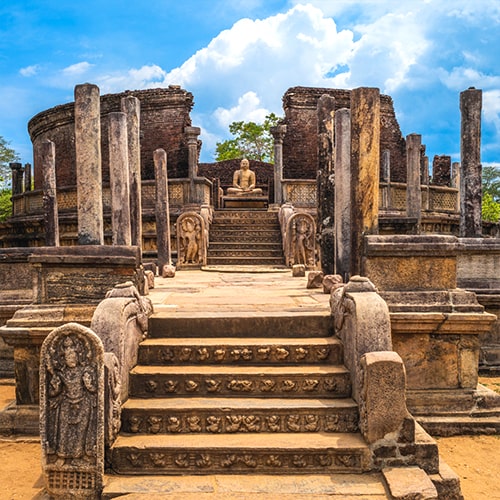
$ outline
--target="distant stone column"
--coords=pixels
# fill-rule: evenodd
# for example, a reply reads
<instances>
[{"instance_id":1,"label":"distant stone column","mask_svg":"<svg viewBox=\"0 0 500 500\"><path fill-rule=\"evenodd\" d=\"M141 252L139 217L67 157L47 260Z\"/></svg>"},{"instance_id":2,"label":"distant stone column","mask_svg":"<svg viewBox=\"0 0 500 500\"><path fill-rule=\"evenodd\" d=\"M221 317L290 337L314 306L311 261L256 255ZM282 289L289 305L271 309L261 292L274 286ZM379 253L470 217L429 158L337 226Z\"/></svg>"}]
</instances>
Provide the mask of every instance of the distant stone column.
<instances>
[{"instance_id":1,"label":"distant stone column","mask_svg":"<svg viewBox=\"0 0 500 500\"><path fill-rule=\"evenodd\" d=\"M112 223L112 239L113 245L131 245L130 203L129 182L128 151L127 128L127 117L125 113L121 112L113 112L108 114L109 122L108 130L109 142L110 189L111 193Z\"/></svg>"},{"instance_id":2,"label":"distant stone column","mask_svg":"<svg viewBox=\"0 0 500 500\"><path fill-rule=\"evenodd\" d=\"M127 120L128 155L129 173L130 211L131 233L131 244L142 248L142 220L141 167L140 144L140 103L139 99L133 96L128 96L121 99L121 110L126 114Z\"/></svg>"},{"instance_id":3,"label":"distant stone column","mask_svg":"<svg viewBox=\"0 0 500 500\"><path fill-rule=\"evenodd\" d=\"M170 229L169 208L168 187L167 164L167 153L162 149L156 149L154 153L155 179L156 193L156 203L155 207L157 242L158 266L161 274L163 267L171 264L171 252Z\"/></svg>"},{"instance_id":4,"label":"distant stone column","mask_svg":"<svg viewBox=\"0 0 500 500\"><path fill-rule=\"evenodd\" d=\"M460 162L453 162L452 165L452 170L451 187L458 189L456 204L456 211L460 213Z\"/></svg>"},{"instance_id":5,"label":"distant stone column","mask_svg":"<svg viewBox=\"0 0 500 500\"><path fill-rule=\"evenodd\" d=\"M84 84L75 86L75 138L78 216L78 243L82 245L100 245L104 244L103 221L101 155L100 95L98 86L90 84Z\"/></svg>"},{"instance_id":6,"label":"distant stone column","mask_svg":"<svg viewBox=\"0 0 500 500\"><path fill-rule=\"evenodd\" d=\"M381 173L380 180L383 182L389 183L390 181L390 150L384 150L382 153Z\"/></svg>"},{"instance_id":7,"label":"distant stone column","mask_svg":"<svg viewBox=\"0 0 500 500\"><path fill-rule=\"evenodd\" d=\"M482 237L482 219L481 215L482 201L482 169L480 152L481 146L481 125L482 91L473 87L460 93L461 127L461 164L460 187L461 210L460 233L461 237Z\"/></svg>"},{"instance_id":8,"label":"distant stone column","mask_svg":"<svg viewBox=\"0 0 500 500\"><path fill-rule=\"evenodd\" d=\"M379 188L380 150L380 89L363 87L351 91L351 166L352 176L351 180L352 226L351 275L362 274L362 267L363 239L366 234L378 234Z\"/></svg>"},{"instance_id":9,"label":"distant stone column","mask_svg":"<svg viewBox=\"0 0 500 500\"><path fill-rule=\"evenodd\" d=\"M30 163L26 163L24 169L24 191L29 193L32 189L31 183L32 181L32 176L31 165Z\"/></svg>"},{"instance_id":10,"label":"distant stone column","mask_svg":"<svg viewBox=\"0 0 500 500\"><path fill-rule=\"evenodd\" d=\"M422 207L421 198L421 183L420 179L421 171L421 135L417 134L411 134L406 137L407 175L406 204L406 213L407 217L414 218L420 220Z\"/></svg>"},{"instance_id":11,"label":"distant stone column","mask_svg":"<svg viewBox=\"0 0 500 500\"><path fill-rule=\"evenodd\" d=\"M59 246L59 233L58 210L56 183L55 150L55 144L49 140L43 140L39 147L39 153L41 160L41 165L43 180L43 202L45 229L45 246Z\"/></svg>"},{"instance_id":12,"label":"distant stone column","mask_svg":"<svg viewBox=\"0 0 500 500\"><path fill-rule=\"evenodd\" d=\"M190 182L190 188L189 203L199 203L194 180L198 175L198 137L201 131L199 127L185 127L184 131L186 135L188 148L188 174Z\"/></svg>"},{"instance_id":13,"label":"distant stone column","mask_svg":"<svg viewBox=\"0 0 500 500\"><path fill-rule=\"evenodd\" d=\"M335 160L335 205L334 214L335 224L334 228L335 234L335 274L340 274L347 283L350 270L351 248L351 160L351 135L350 110L345 108L335 111Z\"/></svg>"},{"instance_id":14,"label":"distant stone column","mask_svg":"<svg viewBox=\"0 0 500 500\"><path fill-rule=\"evenodd\" d=\"M283 124L271 128L270 131L274 140L274 203L277 205L281 205L283 201L282 185L283 175L283 142L286 132L287 126Z\"/></svg>"},{"instance_id":15,"label":"distant stone column","mask_svg":"<svg viewBox=\"0 0 500 500\"><path fill-rule=\"evenodd\" d=\"M10 162L9 166L11 170L12 178L11 176L12 188L12 195L22 194L23 190L23 168L21 163L15 162Z\"/></svg>"},{"instance_id":16,"label":"distant stone column","mask_svg":"<svg viewBox=\"0 0 500 500\"><path fill-rule=\"evenodd\" d=\"M447 155L435 155L433 159L433 173L432 184L439 186L450 186L451 182L451 157Z\"/></svg>"},{"instance_id":17,"label":"distant stone column","mask_svg":"<svg viewBox=\"0 0 500 500\"><path fill-rule=\"evenodd\" d=\"M335 188L334 165L333 150L334 132L333 134L334 123L335 99L328 95L323 95L318 99L317 108L318 138L317 196L318 226L318 230L320 242L321 270L326 274L333 274L335 257L334 252L334 224Z\"/></svg>"},{"instance_id":18,"label":"distant stone column","mask_svg":"<svg viewBox=\"0 0 500 500\"><path fill-rule=\"evenodd\" d=\"M421 145L420 159L421 163L421 184L427 186L429 183L429 160L427 155L426 157L426 147L425 145Z\"/></svg>"}]
</instances>

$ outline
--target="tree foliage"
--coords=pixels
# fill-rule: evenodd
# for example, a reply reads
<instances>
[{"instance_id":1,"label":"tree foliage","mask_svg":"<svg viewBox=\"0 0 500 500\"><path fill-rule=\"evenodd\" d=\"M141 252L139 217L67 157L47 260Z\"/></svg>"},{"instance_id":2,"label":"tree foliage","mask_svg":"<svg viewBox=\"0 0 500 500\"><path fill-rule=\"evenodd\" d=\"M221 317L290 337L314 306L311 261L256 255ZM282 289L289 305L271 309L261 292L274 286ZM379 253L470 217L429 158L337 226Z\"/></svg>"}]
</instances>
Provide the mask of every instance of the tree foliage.
<instances>
[{"instance_id":1,"label":"tree foliage","mask_svg":"<svg viewBox=\"0 0 500 500\"><path fill-rule=\"evenodd\" d=\"M273 113L269 113L265 118L264 122L261 125L251 121L247 122L241 121L232 122L229 127L230 132L234 138L216 144L216 153L215 160L220 161L232 159L244 158L273 163L274 159L273 148L273 138L270 132L271 127L277 125L280 119Z\"/></svg>"},{"instance_id":2,"label":"tree foliage","mask_svg":"<svg viewBox=\"0 0 500 500\"><path fill-rule=\"evenodd\" d=\"M483 194L482 201L482 219L491 222L500 222L500 167L491 165L483 166L482 173L482 190Z\"/></svg>"},{"instance_id":3,"label":"tree foliage","mask_svg":"<svg viewBox=\"0 0 500 500\"><path fill-rule=\"evenodd\" d=\"M9 147L9 143L0 135L0 221L4 220L11 215L11 182L11 170L8 164L19 159L17 153Z\"/></svg>"}]
</instances>

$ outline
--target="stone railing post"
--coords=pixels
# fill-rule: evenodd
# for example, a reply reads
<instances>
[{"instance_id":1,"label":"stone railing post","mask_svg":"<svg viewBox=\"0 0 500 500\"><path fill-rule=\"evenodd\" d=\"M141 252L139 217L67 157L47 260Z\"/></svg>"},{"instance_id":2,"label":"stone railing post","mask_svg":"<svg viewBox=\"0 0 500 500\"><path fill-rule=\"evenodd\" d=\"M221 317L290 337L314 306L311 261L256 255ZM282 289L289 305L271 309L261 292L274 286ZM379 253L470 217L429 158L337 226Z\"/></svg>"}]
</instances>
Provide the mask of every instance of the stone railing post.
<instances>
[{"instance_id":1,"label":"stone railing post","mask_svg":"<svg viewBox=\"0 0 500 500\"><path fill-rule=\"evenodd\" d=\"M274 203L280 207L283 202L282 182L283 176L283 142L286 132L287 127L283 124L270 128L274 141Z\"/></svg>"},{"instance_id":2,"label":"stone railing post","mask_svg":"<svg viewBox=\"0 0 500 500\"><path fill-rule=\"evenodd\" d=\"M335 167L336 172L335 189L335 208L334 212L335 224L334 230L335 232L335 273L341 275L346 281L350 274L351 244L351 157L351 141L350 110L345 107L336 111L335 116Z\"/></svg>"},{"instance_id":3,"label":"stone railing post","mask_svg":"<svg viewBox=\"0 0 500 500\"><path fill-rule=\"evenodd\" d=\"M126 114L127 120L128 155L129 173L130 214L131 236L132 245L138 246L142 249L142 215L141 172L140 141L140 103L139 99L133 96L128 96L121 99L121 110Z\"/></svg>"},{"instance_id":4,"label":"stone railing post","mask_svg":"<svg viewBox=\"0 0 500 500\"><path fill-rule=\"evenodd\" d=\"M352 175L351 186L352 220L351 218L352 238L350 275L361 274L364 236L368 234L378 234L379 188L380 154L380 91L376 88L359 88L351 91L351 169Z\"/></svg>"},{"instance_id":5,"label":"stone railing post","mask_svg":"<svg viewBox=\"0 0 500 500\"><path fill-rule=\"evenodd\" d=\"M157 244L158 264L161 274L165 265L171 265L170 221L168 187L167 160L167 153L162 149L156 149L154 155L156 198L155 212L156 220Z\"/></svg>"},{"instance_id":6,"label":"stone railing post","mask_svg":"<svg viewBox=\"0 0 500 500\"><path fill-rule=\"evenodd\" d=\"M39 146L39 151L41 162L43 181L43 202L45 229L45 242L46 246L59 246L59 233L58 208L56 187L55 152L55 146L53 142L49 140L43 140Z\"/></svg>"},{"instance_id":7,"label":"stone railing post","mask_svg":"<svg viewBox=\"0 0 500 500\"><path fill-rule=\"evenodd\" d=\"M110 182L112 213L112 239L113 245L131 245L130 203L129 184L128 150L127 129L127 118L125 113L121 112L113 112L108 114L109 122L109 152Z\"/></svg>"},{"instance_id":8,"label":"stone railing post","mask_svg":"<svg viewBox=\"0 0 500 500\"><path fill-rule=\"evenodd\" d=\"M99 88L95 85L89 84L83 84L75 86L75 140L78 214L78 244L83 245L104 245L102 190L101 155L101 133Z\"/></svg>"},{"instance_id":9,"label":"stone railing post","mask_svg":"<svg viewBox=\"0 0 500 500\"><path fill-rule=\"evenodd\" d=\"M416 219L420 222L422 205L421 200L421 182L420 178L421 172L421 135L417 134L411 134L406 137L407 175L406 204L406 213L407 217Z\"/></svg>"},{"instance_id":10,"label":"stone railing post","mask_svg":"<svg viewBox=\"0 0 500 500\"><path fill-rule=\"evenodd\" d=\"M460 235L464 237L482 237L482 177L481 152L481 125L482 91L474 88L470 88L460 93L461 129L461 160L460 193L461 206Z\"/></svg>"},{"instance_id":11,"label":"stone railing post","mask_svg":"<svg viewBox=\"0 0 500 500\"><path fill-rule=\"evenodd\" d=\"M374 285L367 277L353 276L345 286L338 288L331 294L330 304L336 333L344 344L344 363L351 373L352 387L352 396L355 401L360 402L361 373L359 361L363 355L369 352L392 350L391 329L389 311L387 304L378 294Z\"/></svg>"}]
</instances>

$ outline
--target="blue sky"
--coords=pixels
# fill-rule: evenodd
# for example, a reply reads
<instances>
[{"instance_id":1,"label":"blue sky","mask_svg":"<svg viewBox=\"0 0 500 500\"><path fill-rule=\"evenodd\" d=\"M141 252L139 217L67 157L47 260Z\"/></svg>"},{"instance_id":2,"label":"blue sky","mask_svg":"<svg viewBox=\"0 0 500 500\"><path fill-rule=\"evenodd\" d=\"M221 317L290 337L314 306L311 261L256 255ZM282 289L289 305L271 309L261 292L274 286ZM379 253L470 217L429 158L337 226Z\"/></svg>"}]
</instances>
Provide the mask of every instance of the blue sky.
<instances>
[{"instance_id":1,"label":"blue sky","mask_svg":"<svg viewBox=\"0 0 500 500\"><path fill-rule=\"evenodd\" d=\"M295 85L338 88L375 87L392 97L403 134L419 133L431 159L436 154L447 154L459 161L460 131L459 92L473 86L483 90L482 163L500 163L500 2L496 0L313 0L309 2L294 0L128 0L88 0L84 2L60 0L10 0L0 5L0 133L20 155L24 163L32 160L31 144L26 130L29 119L37 113L56 105L72 101L74 85L86 82L95 83L105 93L178 84L194 94L193 125L202 127L202 161L212 161L216 142L228 138L228 124L235 120L261 121L269 111L283 116L281 98L287 89Z\"/></svg>"}]
</instances>

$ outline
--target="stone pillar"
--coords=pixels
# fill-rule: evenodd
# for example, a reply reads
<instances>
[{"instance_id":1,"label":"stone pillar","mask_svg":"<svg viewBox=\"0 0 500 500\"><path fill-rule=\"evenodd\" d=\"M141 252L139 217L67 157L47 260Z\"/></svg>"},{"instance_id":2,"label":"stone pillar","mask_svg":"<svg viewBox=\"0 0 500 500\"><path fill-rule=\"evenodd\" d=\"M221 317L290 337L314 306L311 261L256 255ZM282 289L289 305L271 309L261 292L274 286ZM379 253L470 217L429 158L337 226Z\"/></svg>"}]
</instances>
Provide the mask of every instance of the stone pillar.
<instances>
[{"instance_id":1,"label":"stone pillar","mask_svg":"<svg viewBox=\"0 0 500 500\"><path fill-rule=\"evenodd\" d=\"M460 162L453 162L452 164L452 168L451 187L455 188L459 190L457 194L456 205L456 211L460 213Z\"/></svg>"},{"instance_id":2,"label":"stone pillar","mask_svg":"<svg viewBox=\"0 0 500 500\"><path fill-rule=\"evenodd\" d=\"M381 182L385 182L387 184L385 192L385 196L382 201L382 207L385 209L390 209L392 203L391 180L390 150L384 150L382 154L381 173Z\"/></svg>"},{"instance_id":3,"label":"stone pillar","mask_svg":"<svg viewBox=\"0 0 500 500\"><path fill-rule=\"evenodd\" d=\"M166 152L162 149L158 149L154 151L155 178L156 194L156 202L155 209L156 221L157 243L158 265L161 273L164 266L171 264L170 220L169 215L168 183L167 168L167 157Z\"/></svg>"},{"instance_id":4,"label":"stone pillar","mask_svg":"<svg viewBox=\"0 0 500 500\"><path fill-rule=\"evenodd\" d=\"M447 155L436 155L433 159L433 175L432 184L439 186L450 186L451 180L451 157Z\"/></svg>"},{"instance_id":5,"label":"stone pillar","mask_svg":"<svg viewBox=\"0 0 500 500\"><path fill-rule=\"evenodd\" d=\"M30 163L26 163L24 169L24 191L29 193L32 189L31 182L32 184L32 176L31 165Z\"/></svg>"},{"instance_id":6,"label":"stone pillar","mask_svg":"<svg viewBox=\"0 0 500 500\"><path fill-rule=\"evenodd\" d=\"M125 113L121 112L113 112L108 114L109 120L108 132L109 140L109 152L110 182L112 217L112 237L113 245L131 245L130 203L129 184L128 150L127 129L127 117Z\"/></svg>"},{"instance_id":7,"label":"stone pillar","mask_svg":"<svg viewBox=\"0 0 500 500\"><path fill-rule=\"evenodd\" d=\"M282 124L271 128L270 131L274 139L274 203L279 206L281 206L283 199L282 187L283 173L283 142L286 132L287 126Z\"/></svg>"},{"instance_id":8,"label":"stone pillar","mask_svg":"<svg viewBox=\"0 0 500 500\"><path fill-rule=\"evenodd\" d=\"M335 106L335 99L327 95L323 95L318 100L317 107L318 141L317 195L318 225L318 229L320 242L321 270L326 274L333 274L334 270L334 223L335 187L333 145L334 136L333 125Z\"/></svg>"},{"instance_id":9,"label":"stone pillar","mask_svg":"<svg viewBox=\"0 0 500 500\"><path fill-rule=\"evenodd\" d=\"M140 145L140 103L139 99L133 96L128 96L121 99L121 110L126 114L127 120L128 155L129 173L130 211L131 233L131 239L132 245L142 247L142 206L141 183L141 168Z\"/></svg>"},{"instance_id":10,"label":"stone pillar","mask_svg":"<svg viewBox=\"0 0 500 500\"><path fill-rule=\"evenodd\" d=\"M198 202L194 179L198 176L198 137L201 131L199 127L185 127L184 131L186 135L188 147L188 176L190 181L189 198L189 203L198 203Z\"/></svg>"},{"instance_id":11,"label":"stone pillar","mask_svg":"<svg viewBox=\"0 0 500 500\"><path fill-rule=\"evenodd\" d=\"M390 150L384 150L382 153L381 174L380 180L383 182L390 183Z\"/></svg>"},{"instance_id":12,"label":"stone pillar","mask_svg":"<svg viewBox=\"0 0 500 500\"><path fill-rule=\"evenodd\" d=\"M78 221L78 243L82 245L100 245L104 244L102 198L101 147L100 102L99 89L96 85L88 84L84 84L75 86L75 140L76 162Z\"/></svg>"},{"instance_id":13,"label":"stone pillar","mask_svg":"<svg viewBox=\"0 0 500 500\"><path fill-rule=\"evenodd\" d=\"M334 214L335 224L334 228L335 232L335 273L341 275L346 282L349 276L351 253L351 159L350 152L351 140L350 109L343 108L335 112L335 174L336 178L335 183L335 205Z\"/></svg>"},{"instance_id":14,"label":"stone pillar","mask_svg":"<svg viewBox=\"0 0 500 500\"><path fill-rule=\"evenodd\" d=\"M352 176L351 180L352 226L351 268L350 275L361 274L362 269L363 238L367 234L378 234L379 182L380 158L380 93L378 88L363 88L351 90L351 168Z\"/></svg>"},{"instance_id":15,"label":"stone pillar","mask_svg":"<svg viewBox=\"0 0 500 500\"><path fill-rule=\"evenodd\" d=\"M406 211L407 217L414 218L420 220L421 214L421 184L420 180L421 168L421 135L417 134L411 134L406 137L407 167Z\"/></svg>"},{"instance_id":16,"label":"stone pillar","mask_svg":"<svg viewBox=\"0 0 500 500\"><path fill-rule=\"evenodd\" d=\"M426 187L429 183L429 160L425 153L426 153L426 147L425 145L421 145L420 158L421 156L421 175L420 173L421 181L421 185L426 185Z\"/></svg>"},{"instance_id":17,"label":"stone pillar","mask_svg":"<svg viewBox=\"0 0 500 500\"><path fill-rule=\"evenodd\" d=\"M481 144L481 125L482 91L474 88L470 88L460 94L461 126L461 165L460 188L461 210L460 233L461 237L482 237L482 219L481 215L482 203L482 169L480 152Z\"/></svg>"},{"instance_id":18,"label":"stone pillar","mask_svg":"<svg viewBox=\"0 0 500 500\"><path fill-rule=\"evenodd\" d=\"M59 234L58 211L56 184L55 149L55 144L48 139L41 142L39 153L41 160L41 164L43 180L43 201L45 232L45 246L59 246Z\"/></svg>"},{"instance_id":19,"label":"stone pillar","mask_svg":"<svg viewBox=\"0 0 500 500\"><path fill-rule=\"evenodd\" d=\"M12 195L22 194L23 190L23 168L21 163L15 162L11 162L9 165L12 175Z\"/></svg>"}]
</instances>

